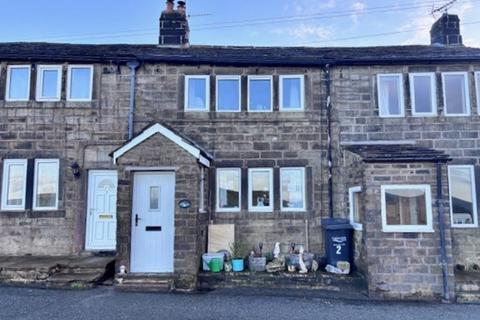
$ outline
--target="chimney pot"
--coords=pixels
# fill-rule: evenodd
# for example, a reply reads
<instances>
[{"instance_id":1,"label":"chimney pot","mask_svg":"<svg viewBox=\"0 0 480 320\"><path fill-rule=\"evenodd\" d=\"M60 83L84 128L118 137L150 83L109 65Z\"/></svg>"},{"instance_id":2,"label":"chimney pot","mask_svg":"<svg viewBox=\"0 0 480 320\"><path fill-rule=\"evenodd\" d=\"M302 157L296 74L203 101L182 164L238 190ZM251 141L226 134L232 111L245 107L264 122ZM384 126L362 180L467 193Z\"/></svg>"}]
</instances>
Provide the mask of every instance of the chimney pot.
<instances>
[{"instance_id":1,"label":"chimney pot","mask_svg":"<svg viewBox=\"0 0 480 320\"><path fill-rule=\"evenodd\" d=\"M160 18L160 28L159 45L178 46L189 47L189 27L186 12L185 1L178 1L178 6L177 10L174 10L174 0L167 0L166 5L166 10L163 11Z\"/></svg>"},{"instance_id":2,"label":"chimney pot","mask_svg":"<svg viewBox=\"0 0 480 320\"><path fill-rule=\"evenodd\" d=\"M431 36L431 45L440 46L463 46L462 36L460 32L460 20L458 15L452 15L445 12L433 25L430 32Z\"/></svg>"}]
</instances>

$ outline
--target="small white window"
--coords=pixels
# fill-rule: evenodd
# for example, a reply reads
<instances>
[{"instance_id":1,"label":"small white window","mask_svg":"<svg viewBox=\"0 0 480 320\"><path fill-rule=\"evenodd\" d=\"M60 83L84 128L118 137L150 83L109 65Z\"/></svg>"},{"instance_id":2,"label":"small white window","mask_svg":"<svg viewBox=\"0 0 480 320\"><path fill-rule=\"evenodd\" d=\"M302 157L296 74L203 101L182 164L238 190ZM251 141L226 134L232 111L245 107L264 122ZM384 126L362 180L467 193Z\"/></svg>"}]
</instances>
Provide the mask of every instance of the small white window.
<instances>
[{"instance_id":1,"label":"small white window","mask_svg":"<svg viewBox=\"0 0 480 320\"><path fill-rule=\"evenodd\" d=\"M478 225L476 191L474 167L469 165L460 165L458 166L448 166L449 182L449 193L451 218L451 222L453 227L467 228L478 227Z\"/></svg>"},{"instance_id":2,"label":"small white window","mask_svg":"<svg viewBox=\"0 0 480 320\"><path fill-rule=\"evenodd\" d=\"M249 193L248 197L249 203L249 211L254 212L273 212L273 169L269 168L260 168L256 169L249 169Z\"/></svg>"},{"instance_id":3,"label":"small white window","mask_svg":"<svg viewBox=\"0 0 480 320\"><path fill-rule=\"evenodd\" d=\"M217 206L216 208L217 212L240 212L241 194L241 169L237 168L223 168L221 169L217 169L217 189L216 195L217 201Z\"/></svg>"},{"instance_id":4,"label":"small white window","mask_svg":"<svg viewBox=\"0 0 480 320\"><path fill-rule=\"evenodd\" d=\"M28 101L30 97L30 87L31 65L11 65L13 66L8 66L7 71L6 99L6 101Z\"/></svg>"},{"instance_id":5,"label":"small white window","mask_svg":"<svg viewBox=\"0 0 480 320\"><path fill-rule=\"evenodd\" d=\"M379 111L380 117L404 117L404 104L403 81L403 74L381 74L377 76L378 89L378 93Z\"/></svg>"},{"instance_id":6,"label":"small white window","mask_svg":"<svg viewBox=\"0 0 480 320\"><path fill-rule=\"evenodd\" d=\"M33 210L41 211L42 210L57 210L58 208L59 175L59 159L37 159L35 162L34 193L33 198Z\"/></svg>"},{"instance_id":7,"label":"small white window","mask_svg":"<svg viewBox=\"0 0 480 320\"><path fill-rule=\"evenodd\" d=\"M271 112L273 109L273 80L272 76L248 76L248 112Z\"/></svg>"},{"instance_id":8,"label":"small white window","mask_svg":"<svg viewBox=\"0 0 480 320\"><path fill-rule=\"evenodd\" d=\"M210 76L185 76L185 111L195 111L208 112L210 104Z\"/></svg>"},{"instance_id":9,"label":"small white window","mask_svg":"<svg viewBox=\"0 0 480 320\"><path fill-rule=\"evenodd\" d=\"M476 91L477 103L477 111L480 115L480 72L475 72Z\"/></svg>"},{"instance_id":10,"label":"small white window","mask_svg":"<svg viewBox=\"0 0 480 320\"><path fill-rule=\"evenodd\" d=\"M4 159L3 172L2 194L1 209L4 211L8 211L25 210L26 187L27 165L27 160L23 159Z\"/></svg>"},{"instance_id":11,"label":"small white window","mask_svg":"<svg viewBox=\"0 0 480 320\"><path fill-rule=\"evenodd\" d=\"M384 232L433 232L431 198L431 190L430 185L382 185L381 190L382 222Z\"/></svg>"},{"instance_id":12,"label":"small white window","mask_svg":"<svg viewBox=\"0 0 480 320\"><path fill-rule=\"evenodd\" d=\"M412 105L412 114L415 116L437 116L436 84L435 79L435 73L414 73L410 75L410 89Z\"/></svg>"},{"instance_id":13,"label":"small white window","mask_svg":"<svg viewBox=\"0 0 480 320\"><path fill-rule=\"evenodd\" d=\"M240 112L241 108L241 80L240 76L217 76L216 81L216 90L217 94L216 105L216 110L219 112Z\"/></svg>"},{"instance_id":14,"label":"small white window","mask_svg":"<svg viewBox=\"0 0 480 320\"><path fill-rule=\"evenodd\" d=\"M361 231L363 228L361 221L361 217L360 213L361 211L361 195L362 187L359 186L355 187L349 188L349 202L350 222L352 226L353 226L355 230L357 230Z\"/></svg>"},{"instance_id":15,"label":"small white window","mask_svg":"<svg viewBox=\"0 0 480 320\"><path fill-rule=\"evenodd\" d=\"M446 116L469 116L471 112L470 109L470 104L468 80L468 73L464 72L448 72L446 73L442 73L443 87L444 107L444 111Z\"/></svg>"},{"instance_id":16,"label":"small white window","mask_svg":"<svg viewBox=\"0 0 480 320\"><path fill-rule=\"evenodd\" d=\"M77 102L86 102L92 100L93 80L93 66L77 65L72 65L68 67L67 95L67 100Z\"/></svg>"},{"instance_id":17,"label":"small white window","mask_svg":"<svg viewBox=\"0 0 480 320\"><path fill-rule=\"evenodd\" d=\"M38 66L37 72L37 76L36 101L59 101L61 96L62 72L62 66Z\"/></svg>"},{"instance_id":18,"label":"small white window","mask_svg":"<svg viewBox=\"0 0 480 320\"><path fill-rule=\"evenodd\" d=\"M150 198L150 203L149 207L150 211L158 211L161 207L160 201L161 197L161 187L159 186L150 186L150 195L149 200Z\"/></svg>"},{"instance_id":19,"label":"small white window","mask_svg":"<svg viewBox=\"0 0 480 320\"><path fill-rule=\"evenodd\" d=\"M300 111L304 109L304 75L284 75L280 77L280 111Z\"/></svg>"},{"instance_id":20,"label":"small white window","mask_svg":"<svg viewBox=\"0 0 480 320\"><path fill-rule=\"evenodd\" d=\"M281 193L281 211L306 211L305 190L305 168L281 168L280 171Z\"/></svg>"}]
</instances>

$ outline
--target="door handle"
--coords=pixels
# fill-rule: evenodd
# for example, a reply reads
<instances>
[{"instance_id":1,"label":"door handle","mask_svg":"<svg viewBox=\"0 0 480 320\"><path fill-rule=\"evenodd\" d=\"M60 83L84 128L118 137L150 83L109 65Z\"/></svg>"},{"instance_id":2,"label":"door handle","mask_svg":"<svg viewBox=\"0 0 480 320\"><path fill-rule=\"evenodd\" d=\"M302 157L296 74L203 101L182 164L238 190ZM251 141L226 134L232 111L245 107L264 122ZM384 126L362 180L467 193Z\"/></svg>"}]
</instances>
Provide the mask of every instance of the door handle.
<instances>
[{"instance_id":1,"label":"door handle","mask_svg":"<svg viewBox=\"0 0 480 320\"><path fill-rule=\"evenodd\" d=\"M138 222L143 219L139 218L138 214L136 214L135 217L135 226L138 227Z\"/></svg>"}]
</instances>

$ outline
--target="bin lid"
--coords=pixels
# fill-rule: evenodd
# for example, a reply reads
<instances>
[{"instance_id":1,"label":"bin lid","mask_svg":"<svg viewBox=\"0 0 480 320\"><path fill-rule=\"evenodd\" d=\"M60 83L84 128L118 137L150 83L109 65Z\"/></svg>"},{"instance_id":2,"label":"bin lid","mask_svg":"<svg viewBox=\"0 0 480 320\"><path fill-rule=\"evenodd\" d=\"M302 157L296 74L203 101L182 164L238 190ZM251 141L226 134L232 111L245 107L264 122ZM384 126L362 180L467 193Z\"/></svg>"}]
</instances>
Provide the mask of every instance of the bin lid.
<instances>
[{"instance_id":1,"label":"bin lid","mask_svg":"<svg viewBox=\"0 0 480 320\"><path fill-rule=\"evenodd\" d=\"M353 229L353 227L348 219L340 218L329 218L327 219L322 219L322 227L327 230L349 230Z\"/></svg>"}]
</instances>

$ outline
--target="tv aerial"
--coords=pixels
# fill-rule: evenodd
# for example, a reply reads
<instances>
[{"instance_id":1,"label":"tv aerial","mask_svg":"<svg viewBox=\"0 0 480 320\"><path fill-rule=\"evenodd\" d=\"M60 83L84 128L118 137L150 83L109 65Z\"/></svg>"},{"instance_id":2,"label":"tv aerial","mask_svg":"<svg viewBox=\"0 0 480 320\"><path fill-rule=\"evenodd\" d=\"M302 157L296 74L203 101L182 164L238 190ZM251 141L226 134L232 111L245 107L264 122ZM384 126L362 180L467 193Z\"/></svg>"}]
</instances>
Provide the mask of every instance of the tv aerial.
<instances>
[{"instance_id":1,"label":"tv aerial","mask_svg":"<svg viewBox=\"0 0 480 320\"><path fill-rule=\"evenodd\" d=\"M448 13L448 10L455 5L455 3L459 0L450 0L445 4L438 7L435 6L435 1L433 1L432 5L432 9L431 13L434 18L437 18L439 13L440 14Z\"/></svg>"}]
</instances>

